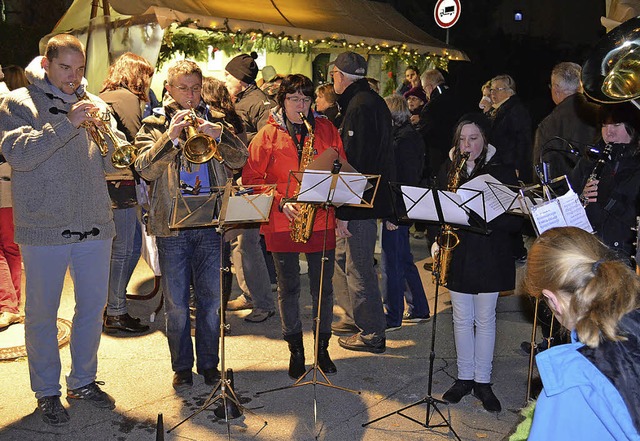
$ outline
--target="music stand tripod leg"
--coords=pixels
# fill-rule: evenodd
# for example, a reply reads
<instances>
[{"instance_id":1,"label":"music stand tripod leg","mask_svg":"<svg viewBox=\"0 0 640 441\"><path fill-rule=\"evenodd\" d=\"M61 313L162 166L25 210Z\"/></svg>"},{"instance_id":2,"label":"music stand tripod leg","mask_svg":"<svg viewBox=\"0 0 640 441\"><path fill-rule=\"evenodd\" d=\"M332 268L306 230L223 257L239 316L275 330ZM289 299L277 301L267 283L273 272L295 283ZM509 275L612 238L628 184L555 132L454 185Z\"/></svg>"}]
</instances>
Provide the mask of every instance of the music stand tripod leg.
<instances>
[{"instance_id":1,"label":"music stand tripod leg","mask_svg":"<svg viewBox=\"0 0 640 441\"><path fill-rule=\"evenodd\" d=\"M219 310L220 316L220 355L221 377L201 407L185 418L167 431L169 433L188 420L205 410L218 401L222 401L224 408L224 418L227 425L227 430L229 433L230 427L227 406L227 400L236 405L241 415L245 411L257 416L256 413L242 406L230 383L225 364L225 337L228 326L225 322L225 313L223 309L223 285L222 276L224 272L230 271L230 268L223 266L221 261L220 269L219 286L220 306ZM225 230L221 223L219 227L220 239L220 256L221 260L224 247L224 236ZM266 420L263 423L263 427L268 424ZM219 395L214 396L219 390Z\"/></svg>"},{"instance_id":2,"label":"music stand tripod leg","mask_svg":"<svg viewBox=\"0 0 640 441\"><path fill-rule=\"evenodd\" d=\"M434 305L432 323L431 345L429 361L428 382L427 395L419 401L413 403L363 424L362 427L366 426L396 414L412 421L428 429L447 427L457 440L461 440L453 428L450 421L450 413L447 419L437 406L437 404L449 405L445 401L439 400L432 396L433 373L434 369L435 353L435 346L437 325L438 305L440 281L439 266L434 260L433 271L433 275L436 282L435 286ZM424 423L402 412L410 408L421 405L422 404L427 404L426 414ZM438 424L430 424L431 419L436 412L441 417L443 422Z\"/></svg>"}]
</instances>

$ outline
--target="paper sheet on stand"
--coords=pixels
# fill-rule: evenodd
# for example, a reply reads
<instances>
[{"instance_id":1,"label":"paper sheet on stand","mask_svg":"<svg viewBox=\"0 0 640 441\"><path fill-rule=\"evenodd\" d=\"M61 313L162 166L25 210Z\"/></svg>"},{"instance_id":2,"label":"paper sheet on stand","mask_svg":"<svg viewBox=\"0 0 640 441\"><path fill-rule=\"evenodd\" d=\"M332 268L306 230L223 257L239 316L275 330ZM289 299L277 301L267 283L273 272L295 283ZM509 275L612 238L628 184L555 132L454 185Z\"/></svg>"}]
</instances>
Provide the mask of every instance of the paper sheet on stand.
<instances>
[{"instance_id":1,"label":"paper sheet on stand","mask_svg":"<svg viewBox=\"0 0 640 441\"><path fill-rule=\"evenodd\" d=\"M401 190L408 218L412 219L439 222L438 214L436 208L432 190L417 187L401 186ZM469 219L466 211L460 206L462 203L460 196L453 192L439 191L439 198L443 214L443 222L458 225L469 225Z\"/></svg>"}]
</instances>

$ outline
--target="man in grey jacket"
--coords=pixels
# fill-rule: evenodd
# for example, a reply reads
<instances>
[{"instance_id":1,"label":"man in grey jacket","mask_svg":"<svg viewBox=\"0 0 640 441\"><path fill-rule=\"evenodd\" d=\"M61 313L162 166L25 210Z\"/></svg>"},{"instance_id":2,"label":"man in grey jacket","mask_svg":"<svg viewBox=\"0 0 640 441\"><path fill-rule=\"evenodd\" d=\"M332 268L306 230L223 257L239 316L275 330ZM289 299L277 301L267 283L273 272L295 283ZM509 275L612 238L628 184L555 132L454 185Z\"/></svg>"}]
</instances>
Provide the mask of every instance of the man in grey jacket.
<instances>
[{"instance_id":1,"label":"man in grey jacket","mask_svg":"<svg viewBox=\"0 0 640 441\"><path fill-rule=\"evenodd\" d=\"M187 135L184 130L195 124L197 132L216 140L221 136L221 127L213 123L214 118L201 98L202 73L198 65L191 61L180 61L169 68L162 114L146 117L134 141L139 151L134 167L143 179L150 181L149 194L150 205L147 231L156 237L162 280L162 287L166 300L165 309L166 331L174 374L172 386L179 391L192 387L192 369L195 362L199 374L203 375L205 384L214 386L220 378L218 349L220 325L220 294L221 236L213 227L195 225L191 228L170 229L171 212L174 200L180 191L185 200L200 193L206 198L210 188L224 186L231 171L214 158L202 163L192 163L183 152ZM196 309L195 356L193 348L189 305L191 283L194 289ZM197 114L197 124L192 121L191 111Z\"/></svg>"},{"instance_id":2,"label":"man in grey jacket","mask_svg":"<svg viewBox=\"0 0 640 441\"><path fill-rule=\"evenodd\" d=\"M109 151L104 156L83 127L87 124L99 125L104 124L96 115L107 110L104 102L90 93L87 100L78 99L85 93L86 82L83 78L85 62L84 46L77 38L67 34L61 34L49 40L43 57L36 58L25 71L32 85L13 91L4 97L0 106L0 128L2 152L12 169L12 190L15 226L15 241L20 245L26 274L25 335L31 384L44 421L55 426L67 423L70 415L60 402L60 379L61 365L58 347L56 321L65 275L68 268L74 283L76 304L70 343L72 359L71 371L66 377L67 397L88 402L99 408L114 409L115 401L96 384L97 353L101 335L103 310L106 303L111 246L115 231L104 171L116 171L110 164Z\"/></svg>"}]
</instances>

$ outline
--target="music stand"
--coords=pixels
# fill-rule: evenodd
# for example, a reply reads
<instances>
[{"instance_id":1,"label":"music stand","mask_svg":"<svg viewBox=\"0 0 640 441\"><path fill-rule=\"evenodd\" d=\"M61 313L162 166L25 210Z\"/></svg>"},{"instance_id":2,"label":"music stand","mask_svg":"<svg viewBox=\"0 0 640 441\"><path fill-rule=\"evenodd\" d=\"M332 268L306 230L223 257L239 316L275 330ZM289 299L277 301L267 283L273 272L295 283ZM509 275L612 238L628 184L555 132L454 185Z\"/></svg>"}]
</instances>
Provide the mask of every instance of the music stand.
<instances>
[{"instance_id":1,"label":"music stand","mask_svg":"<svg viewBox=\"0 0 640 441\"><path fill-rule=\"evenodd\" d=\"M419 220L440 226L440 236L447 225L457 228L488 235L485 197L485 193L479 190L468 190L475 194L465 200L455 197L456 193L440 191L435 187L422 188L406 186L390 182L393 205L399 220ZM434 365L440 279L440 258L443 253L439 253L437 258L434 262L432 273L435 280L434 305L432 319L432 330L429 362L427 392L426 396L415 402L363 424L362 428L396 414L412 421L428 429L447 427L457 440L461 441L450 421L450 411L447 418L437 406L450 404L432 396L432 392ZM402 412L423 404L427 405L425 418L424 422ZM477 198L482 202L482 213L472 212L467 206L467 202ZM443 421L435 424L430 421L436 412ZM466 214L466 220L461 216Z\"/></svg>"},{"instance_id":2,"label":"music stand","mask_svg":"<svg viewBox=\"0 0 640 441\"><path fill-rule=\"evenodd\" d=\"M212 188L209 195L205 197L197 203L188 203L179 193L176 197L174 206L179 204L181 208L189 207L180 217L173 212L171 218L176 219L175 223L183 227L201 227L215 225L220 233L220 252L222 257L225 232L236 224L241 223L268 222L275 185L245 186L234 186L229 179L225 186ZM221 264L219 281L220 285L220 368L221 377L201 407L185 418L167 431L169 433L191 418L207 409L216 402L221 402L227 427L228 436L230 437L230 427L229 420L238 417L245 411L257 416L254 412L242 406L233 388L233 374L231 369L226 370L225 361L225 330L229 329L225 321L225 314L223 308L223 273L231 270ZM238 415L229 415L237 411ZM268 424L265 420L262 428ZM210 220L207 213L213 216ZM218 413L214 412L219 417Z\"/></svg>"},{"instance_id":3,"label":"music stand","mask_svg":"<svg viewBox=\"0 0 640 441\"><path fill-rule=\"evenodd\" d=\"M321 262L320 281L317 309L317 314L314 318L315 331L313 364L292 384L263 391L257 392L257 395L308 385L312 385L314 389L314 426L317 422L317 405L316 384L356 394L361 394L361 392L332 384L318 363L318 357L321 311L323 288L324 265L327 260L326 251L329 207L343 205L369 207L373 207L373 199L379 183L380 175L369 175L357 173L346 161L338 159L338 152L332 149L328 149L309 165L305 171L291 171L289 179L286 196L292 188L300 189L296 197L285 197L285 202L295 202L315 204L326 211ZM366 189L372 190L366 199L364 195ZM304 381L308 374L312 374L310 380ZM318 371L324 381L318 380ZM330 163L332 168L324 169ZM370 180L375 180L375 184L371 184ZM342 173L341 169L350 170Z\"/></svg>"}]
</instances>

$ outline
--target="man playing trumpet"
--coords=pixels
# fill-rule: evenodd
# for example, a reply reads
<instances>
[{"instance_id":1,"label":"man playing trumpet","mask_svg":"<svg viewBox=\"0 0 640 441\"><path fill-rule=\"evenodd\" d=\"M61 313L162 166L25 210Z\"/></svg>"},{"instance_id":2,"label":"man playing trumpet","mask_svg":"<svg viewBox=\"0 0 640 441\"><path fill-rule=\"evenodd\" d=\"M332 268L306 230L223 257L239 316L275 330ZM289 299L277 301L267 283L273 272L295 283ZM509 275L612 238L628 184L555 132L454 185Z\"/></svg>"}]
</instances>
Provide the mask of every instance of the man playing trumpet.
<instances>
[{"instance_id":1,"label":"man playing trumpet","mask_svg":"<svg viewBox=\"0 0 640 441\"><path fill-rule=\"evenodd\" d=\"M145 119L136 137L136 146L139 150L134 169L145 179L150 181L148 232L156 236L165 302L166 333L170 349L174 388L180 392L193 385L192 370L194 362L189 306L190 284L194 285L196 309L195 351L197 372L203 376L206 385L215 385L220 378L218 349L220 317L218 313L220 306L220 235L212 227L201 227L178 230L168 227L173 200L179 190L186 197L209 187L223 186L231 175L231 170L211 156L204 156L204 162L194 159L185 146L187 139L203 134L213 141L221 136L221 126L213 123L223 115L213 116L201 98L202 72L196 63L184 60L169 67L166 87L167 93L163 101L163 115L154 115ZM243 150L246 158L246 146L237 142L235 148Z\"/></svg>"},{"instance_id":2,"label":"man playing trumpet","mask_svg":"<svg viewBox=\"0 0 640 441\"><path fill-rule=\"evenodd\" d=\"M49 39L44 56L36 58L25 71L31 85L16 90L5 96L0 106L0 131L2 152L12 169L15 240L20 246L26 275L25 334L31 385L46 424L57 426L69 422L69 414L60 401L61 390L60 379L61 365L58 347L56 321L65 275L68 267L74 284L76 304L70 343L72 362L66 381L68 398L80 399L100 408L113 409L115 401L96 384L97 353L101 335L103 310L106 303L111 247L115 231L104 172L115 172L109 157L105 157L84 128L88 125L106 124L95 116L106 110L105 102L94 96L82 101L77 97L85 94L85 52L82 43L74 36L62 34Z\"/></svg>"}]
</instances>

